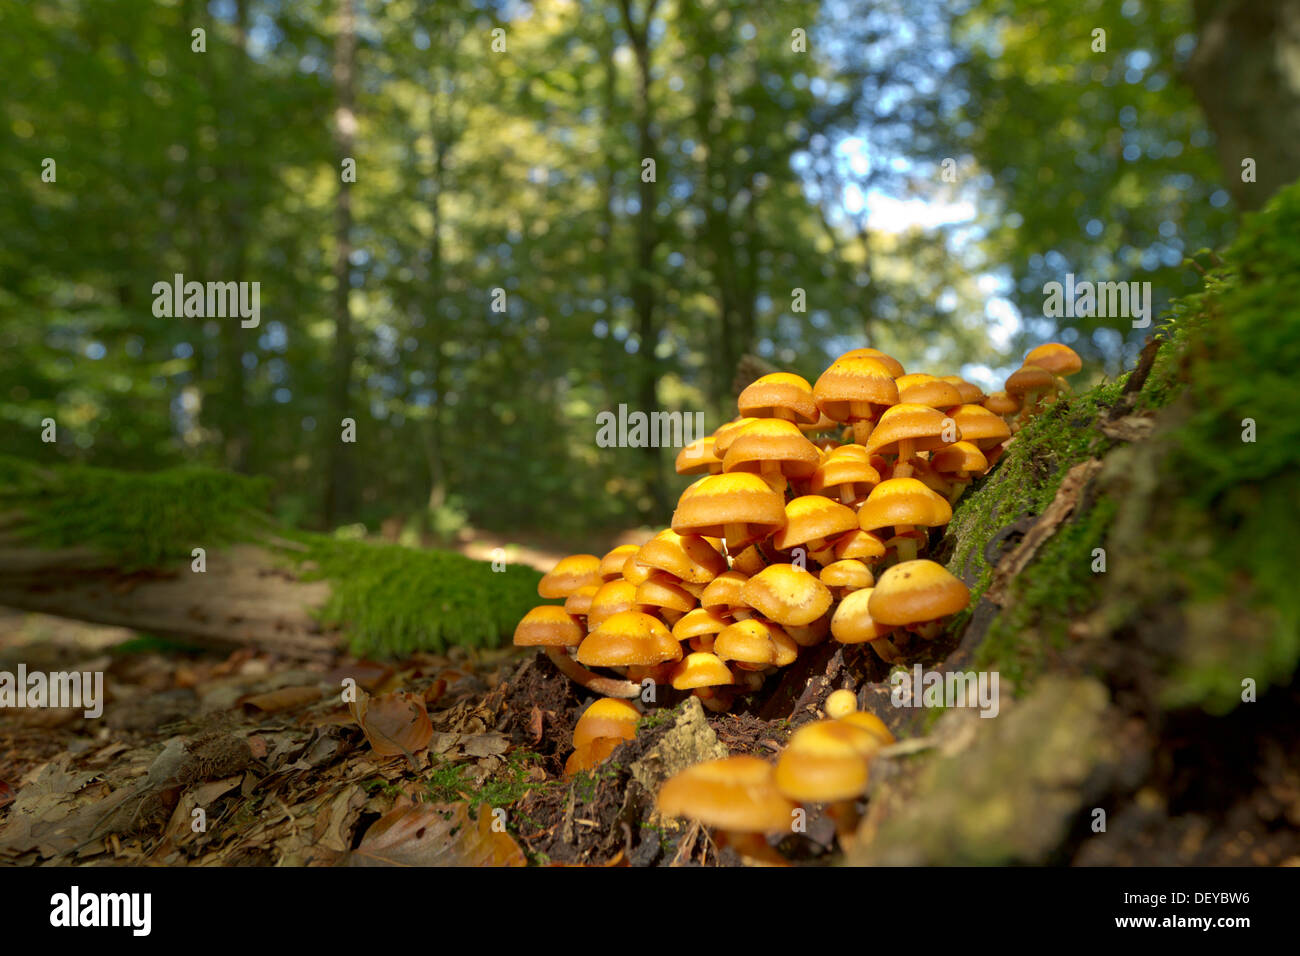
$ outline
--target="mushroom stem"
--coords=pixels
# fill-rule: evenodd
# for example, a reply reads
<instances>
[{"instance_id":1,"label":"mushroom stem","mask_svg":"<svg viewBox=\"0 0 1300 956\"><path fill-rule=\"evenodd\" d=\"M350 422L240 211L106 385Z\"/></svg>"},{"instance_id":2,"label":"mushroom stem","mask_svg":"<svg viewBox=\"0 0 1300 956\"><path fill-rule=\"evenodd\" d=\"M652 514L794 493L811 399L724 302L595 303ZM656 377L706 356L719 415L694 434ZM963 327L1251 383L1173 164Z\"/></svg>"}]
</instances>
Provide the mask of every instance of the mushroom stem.
<instances>
[{"instance_id":1,"label":"mushroom stem","mask_svg":"<svg viewBox=\"0 0 1300 956\"><path fill-rule=\"evenodd\" d=\"M874 426L873 422L867 419L852 421L852 426L854 441L858 444L865 446L867 443Z\"/></svg>"},{"instance_id":2,"label":"mushroom stem","mask_svg":"<svg viewBox=\"0 0 1300 956\"><path fill-rule=\"evenodd\" d=\"M914 438L900 438L898 442L897 460L893 472L893 477L911 477L913 473L911 461L916 452Z\"/></svg>"},{"instance_id":3,"label":"mushroom stem","mask_svg":"<svg viewBox=\"0 0 1300 956\"><path fill-rule=\"evenodd\" d=\"M900 659L901 655L888 636L868 642L870 646L880 659L891 664Z\"/></svg>"},{"instance_id":4,"label":"mushroom stem","mask_svg":"<svg viewBox=\"0 0 1300 956\"><path fill-rule=\"evenodd\" d=\"M642 691L640 685L629 681L603 677L587 669L566 654L564 648L553 646L547 646L544 653L556 666L562 672L572 680L591 691L603 696L629 699L638 697Z\"/></svg>"},{"instance_id":5,"label":"mushroom stem","mask_svg":"<svg viewBox=\"0 0 1300 956\"><path fill-rule=\"evenodd\" d=\"M855 496L854 485L851 483L845 483L840 486L840 501L845 505L852 505Z\"/></svg>"},{"instance_id":6,"label":"mushroom stem","mask_svg":"<svg viewBox=\"0 0 1300 956\"><path fill-rule=\"evenodd\" d=\"M916 538L911 536L912 526L901 525L896 527L895 532L899 539L896 547L899 561L916 560L918 552L918 544Z\"/></svg>"}]
</instances>

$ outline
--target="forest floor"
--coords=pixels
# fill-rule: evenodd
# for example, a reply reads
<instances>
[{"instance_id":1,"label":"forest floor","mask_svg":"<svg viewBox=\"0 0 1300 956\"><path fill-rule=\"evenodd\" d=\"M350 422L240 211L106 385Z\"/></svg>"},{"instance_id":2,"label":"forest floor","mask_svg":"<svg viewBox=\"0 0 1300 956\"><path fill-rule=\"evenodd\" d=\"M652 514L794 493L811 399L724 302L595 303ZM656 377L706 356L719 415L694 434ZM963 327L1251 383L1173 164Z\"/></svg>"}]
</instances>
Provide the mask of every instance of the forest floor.
<instances>
[{"instance_id":1,"label":"forest floor","mask_svg":"<svg viewBox=\"0 0 1300 956\"><path fill-rule=\"evenodd\" d=\"M1006 704L998 740L973 711L955 710L928 722L921 711L889 706L885 667L864 647L823 646L769 693L727 716L707 713L692 700L660 700L629 741L595 772L568 779L561 773L584 697L545 658L512 650L419 655L392 666L340 658L331 664L292 664L246 650L227 656L159 644L124 631L11 612L0 618L0 669L104 671L112 702L99 720L68 710L9 710L0 725L0 863L54 865L437 865L441 864L734 865L742 862L729 847L719 850L708 831L657 817L652 800L659 782L685 765L725 753L774 757L795 727L817 717L831 686L852 686L905 744L875 762L866 815L849 859L859 862L934 862L930 854L968 855L990 837L1020 862L1095 864L1300 864L1300 696L1274 696L1268 709L1212 729L1187 722L1152 739L1133 716L1115 726L1114 748L1096 759L1084 754L1105 703L1082 682L1046 680L1027 701ZM377 697L398 689L420 697L432 725L427 745L408 755L380 756L370 740L402 737L405 717L372 713L364 730L338 691L346 676ZM805 834L785 836L778 850L794 863L841 859L833 824L813 808ZM1109 838L1098 839L1070 824L1092 799L1113 812ZM931 851L923 838L896 855L912 825L924 825L940 845ZM986 820L983 836L958 835L972 812ZM937 765L960 779L930 780Z\"/></svg>"}]
</instances>

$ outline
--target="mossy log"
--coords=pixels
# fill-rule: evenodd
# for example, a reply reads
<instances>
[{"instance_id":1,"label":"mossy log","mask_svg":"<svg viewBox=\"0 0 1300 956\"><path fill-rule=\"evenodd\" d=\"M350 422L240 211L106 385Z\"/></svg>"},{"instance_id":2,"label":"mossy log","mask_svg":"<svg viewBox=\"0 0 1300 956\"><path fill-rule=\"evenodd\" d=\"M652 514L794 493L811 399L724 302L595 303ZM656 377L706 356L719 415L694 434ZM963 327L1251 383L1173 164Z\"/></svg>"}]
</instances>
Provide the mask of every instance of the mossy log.
<instances>
[{"instance_id":1,"label":"mossy log","mask_svg":"<svg viewBox=\"0 0 1300 956\"><path fill-rule=\"evenodd\" d=\"M343 642L357 655L399 655L417 650L438 651L450 644L489 646L508 640L515 622L536 602L537 572L525 566L475 561L457 554L299 532L279 526L266 514L266 488L256 480L203 469L176 469L148 475L66 465L45 465L0 457L0 605L119 626L210 647L250 646L292 658L317 658L333 654Z\"/></svg>"}]
</instances>

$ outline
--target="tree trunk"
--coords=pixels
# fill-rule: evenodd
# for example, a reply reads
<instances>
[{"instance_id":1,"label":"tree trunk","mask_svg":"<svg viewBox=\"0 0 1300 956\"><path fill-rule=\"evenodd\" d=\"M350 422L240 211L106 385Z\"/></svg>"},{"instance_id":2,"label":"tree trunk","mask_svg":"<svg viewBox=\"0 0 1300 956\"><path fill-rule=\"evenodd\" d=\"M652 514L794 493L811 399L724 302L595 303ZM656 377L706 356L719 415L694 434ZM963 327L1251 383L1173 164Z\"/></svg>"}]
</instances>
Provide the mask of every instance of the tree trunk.
<instances>
[{"instance_id":1,"label":"tree trunk","mask_svg":"<svg viewBox=\"0 0 1300 956\"><path fill-rule=\"evenodd\" d=\"M637 253L631 291L637 317L638 349L638 378L637 399L641 410L649 416L657 410L658 363L655 354L659 331L656 321L656 293L654 279L654 259L658 241L656 219L657 167L656 144L651 126L652 105L650 95L651 72L649 31L657 0L649 0L643 19L639 24L632 13L630 0L624 0L621 4L625 28L631 41L637 65L637 120L639 161L656 158L656 175L648 180L643 170L639 171L639 207L637 221ZM659 449L648 443L644 450L647 456L648 482L647 489L652 514L661 514L666 508L661 478L662 464Z\"/></svg>"},{"instance_id":2,"label":"tree trunk","mask_svg":"<svg viewBox=\"0 0 1300 956\"><path fill-rule=\"evenodd\" d=\"M336 206L336 251L334 269L335 288L334 293L335 331L333 376L329 403L333 414L323 430L327 451L328 467L324 514L325 526L332 526L355 512L356 484L352 448L339 440L343 418L356 417L351 406L352 372L355 348L350 312L350 265L352 217L349 185L341 180L341 162L352 156L356 122L354 108L355 25L353 0L340 0L339 32L336 43L334 73L337 101L335 116L336 172L340 177Z\"/></svg>"},{"instance_id":3,"label":"tree trunk","mask_svg":"<svg viewBox=\"0 0 1300 956\"><path fill-rule=\"evenodd\" d=\"M1300 177L1300 0L1196 0L1193 6L1198 30L1198 45L1187 67L1188 79L1217 138L1216 150L1228 186L1241 210L1257 210L1282 186ZM1243 182L1242 162L1253 158L1256 182Z\"/></svg>"}]
</instances>

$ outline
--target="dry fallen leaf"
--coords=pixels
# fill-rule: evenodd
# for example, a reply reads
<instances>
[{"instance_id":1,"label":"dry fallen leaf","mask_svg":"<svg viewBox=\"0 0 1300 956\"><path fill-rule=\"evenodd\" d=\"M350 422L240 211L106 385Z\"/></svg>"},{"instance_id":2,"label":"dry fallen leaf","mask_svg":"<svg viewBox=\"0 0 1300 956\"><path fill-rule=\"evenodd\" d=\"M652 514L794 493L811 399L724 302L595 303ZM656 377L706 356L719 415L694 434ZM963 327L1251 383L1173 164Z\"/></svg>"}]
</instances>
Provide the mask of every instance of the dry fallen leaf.
<instances>
[{"instance_id":1,"label":"dry fallen leaf","mask_svg":"<svg viewBox=\"0 0 1300 956\"><path fill-rule=\"evenodd\" d=\"M351 866L526 866L524 852L508 833L493 831L494 816L486 804L480 807L477 822L470 821L467 804L411 804L402 802L372 825L349 860Z\"/></svg>"},{"instance_id":2,"label":"dry fallen leaf","mask_svg":"<svg viewBox=\"0 0 1300 956\"><path fill-rule=\"evenodd\" d=\"M266 714L272 714L301 707L315 702L322 696L320 690L313 686L300 686L296 687L287 687L265 693L242 697L236 702L248 713L260 712Z\"/></svg>"},{"instance_id":3,"label":"dry fallen leaf","mask_svg":"<svg viewBox=\"0 0 1300 956\"><path fill-rule=\"evenodd\" d=\"M357 700L348 704L352 715L361 728L375 753L382 756L410 755L425 748L433 735L433 728L423 701L419 695L403 692L395 692L372 697L359 689Z\"/></svg>"}]
</instances>

